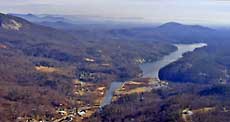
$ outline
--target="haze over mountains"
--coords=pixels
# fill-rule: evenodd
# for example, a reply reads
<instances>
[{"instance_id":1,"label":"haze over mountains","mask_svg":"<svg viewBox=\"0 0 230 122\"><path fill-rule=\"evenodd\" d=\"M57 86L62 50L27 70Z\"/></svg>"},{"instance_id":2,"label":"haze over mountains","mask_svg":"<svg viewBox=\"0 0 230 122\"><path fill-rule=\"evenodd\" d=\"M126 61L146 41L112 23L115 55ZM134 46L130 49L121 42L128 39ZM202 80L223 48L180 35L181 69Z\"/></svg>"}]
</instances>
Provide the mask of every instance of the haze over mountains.
<instances>
[{"instance_id":1,"label":"haze over mountains","mask_svg":"<svg viewBox=\"0 0 230 122\"><path fill-rule=\"evenodd\" d=\"M44 118L47 112L53 116L58 117L58 113L55 112L57 105L63 104L65 108L74 108L82 105L95 105L94 100L100 98L98 92L94 95L95 88L100 86L107 87L112 81L117 80L125 79L138 76L141 73L138 64L139 60L153 61L158 59L172 51L176 48L167 43L155 42L140 42L136 40L128 39L125 40L117 39L110 35L104 35L106 32L99 32L100 35L94 36L94 33L90 32L86 32L86 34L80 31L74 32L70 32L56 29L35 24L26 20L10 15L0 14L0 51L1 55L0 70L1 73L0 78L1 88L0 103L6 105L2 107L0 121L9 122L17 119L17 117L29 117L39 116L40 118ZM88 93L83 95L75 94L80 88L74 86L76 78L85 82L89 82L93 87L88 88ZM80 98L81 104L73 102ZM9 110L14 109L14 111Z\"/></svg>"},{"instance_id":2,"label":"haze over mountains","mask_svg":"<svg viewBox=\"0 0 230 122\"><path fill-rule=\"evenodd\" d=\"M109 25L111 21L105 23L96 21L92 21L82 22L84 20L74 21L61 17L47 15L42 17L30 14L26 15L16 14L0 14L0 82L1 86L0 91L0 121L11 122L21 118L25 119L30 118L51 121L62 116L57 111L64 109L72 114L72 110L79 109L79 111L86 106L94 108L92 111L92 115L82 119L80 115L75 116L76 121L136 121L149 121L160 122L177 121L182 122L181 114L184 109L189 108L196 110L207 107L215 108L212 112L195 113L193 119L197 122L204 120L210 122L220 120L228 122L230 119L228 110L230 101L229 96L230 69L229 32L198 25L185 25L175 22L171 22L161 25L156 25L117 23ZM99 106L101 99L112 81L124 81L128 79L140 79L142 72L139 67L139 63L153 62L176 50L175 43L189 43L206 42L208 46L185 54L183 58L167 66L160 71L160 78L169 82L169 88L153 90L151 92L135 93L124 96L115 101L111 104L98 111ZM139 82L145 81L149 79L142 79Z\"/></svg>"},{"instance_id":3,"label":"haze over mountains","mask_svg":"<svg viewBox=\"0 0 230 122\"><path fill-rule=\"evenodd\" d=\"M121 17L121 20L118 19L118 20L111 18L106 18L94 16L90 16L64 15L48 15L50 14L44 15L25 14L15 14L13 13L9 15L12 15L17 16L23 18L32 22L38 23L42 25L46 25L56 27L63 29L76 29L76 27L82 27L86 29L91 28L91 29L96 28L94 29L101 28L105 28L103 29L110 28L121 28L122 25L122 28L127 27L133 27L146 25L146 23L130 22L133 18L127 19L126 22ZM154 25L153 23L152 25Z\"/></svg>"},{"instance_id":4,"label":"haze over mountains","mask_svg":"<svg viewBox=\"0 0 230 122\"><path fill-rule=\"evenodd\" d=\"M216 40L220 39L223 40L229 38L228 33L230 32L229 31L225 29L221 29L221 30L198 25L184 25L179 23L173 22L169 22L161 25L157 24L150 24L146 23L141 24L136 23L112 21L100 20L96 20L92 18L77 17L69 16L41 15L39 16L31 14L11 14L13 15L24 18L32 22L38 23L39 24L56 28L60 29L71 30L91 30L103 29L101 30L108 29L106 30L110 29L112 34L121 36L125 38L126 35L130 39L129 35L134 35L135 37L134 38L144 39L148 40L148 38L150 39L163 40L175 42L179 42L190 43L195 41L198 42Z\"/></svg>"},{"instance_id":5,"label":"haze over mountains","mask_svg":"<svg viewBox=\"0 0 230 122\"><path fill-rule=\"evenodd\" d=\"M11 14L20 17L27 19L32 22L34 22L38 24L55 28L60 29L68 30L70 32L84 32L84 34L90 34L90 38L92 36L104 35L108 35L112 36L116 38L124 38L137 40L143 40L150 41L154 40L156 41L160 40L163 41L181 43L181 42L186 43L202 42L206 42L218 40L227 40L230 36L228 35L229 31L227 30L220 30L198 25L184 25L179 23L173 22L166 23L161 25L157 24L151 24L125 23L113 21L96 21L92 19L88 22L86 18L79 18L81 19L76 18L72 19L65 16L61 16L49 15L38 16L31 14ZM96 30L100 29L100 31Z\"/></svg>"}]
</instances>

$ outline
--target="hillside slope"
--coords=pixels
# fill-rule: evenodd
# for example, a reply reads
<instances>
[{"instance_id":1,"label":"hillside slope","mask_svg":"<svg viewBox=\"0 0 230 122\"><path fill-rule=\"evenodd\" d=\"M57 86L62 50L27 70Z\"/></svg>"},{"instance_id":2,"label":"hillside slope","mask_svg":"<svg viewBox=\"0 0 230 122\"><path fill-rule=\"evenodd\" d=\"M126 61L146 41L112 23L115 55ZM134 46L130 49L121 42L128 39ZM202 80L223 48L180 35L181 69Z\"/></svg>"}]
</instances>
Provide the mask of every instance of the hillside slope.
<instances>
[{"instance_id":1,"label":"hillside slope","mask_svg":"<svg viewBox=\"0 0 230 122\"><path fill-rule=\"evenodd\" d=\"M81 105L91 105L96 98L94 94L95 89L99 86L103 86L107 87L111 81L125 79L138 76L141 72L138 66L138 60L146 59L148 61L153 61L158 59L172 51L176 48L167 43L155 42L138 42L134 40L114 40L110 37L105 39L85 36L81 31L77 33L71 33L56 29L35 24L14 16L2 14L0 14L0 82L1 86L0 91L0 103L2 106L0 109L0 121L9 122L15 121L19 117L37 118L41 119L53 117L57 118L61 116L55 111L61 103L63 108L75 108ZM80 80L88 83L92 85L91 92L83 95L76 94L75 90L79 90L80 88L74 85L76 80ZM81 100L80 104L75 102Z\"/></svg>"}]
</instances>

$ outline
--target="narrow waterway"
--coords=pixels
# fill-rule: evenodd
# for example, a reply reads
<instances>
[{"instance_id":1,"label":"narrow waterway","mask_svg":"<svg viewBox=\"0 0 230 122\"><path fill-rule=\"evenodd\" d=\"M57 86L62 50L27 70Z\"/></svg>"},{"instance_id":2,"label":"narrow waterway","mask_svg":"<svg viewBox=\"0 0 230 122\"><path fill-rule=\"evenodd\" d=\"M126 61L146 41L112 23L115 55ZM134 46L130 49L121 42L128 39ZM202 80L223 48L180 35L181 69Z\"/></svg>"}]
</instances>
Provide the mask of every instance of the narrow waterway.
<instances>
[{"instance_id":1,"label":"narrow waterway","mask_svg":"<svg viewBox=\"0 0 230 122\"><path fill-rule=\"evenodd\" d=\"M113 95L115 90L122 86L122 84L125 82L112 82L108 91L107 91L103 101L101 105L101 107L102 107L111 103Z\"/></svg>"},{"instance_id":2,"label":"narrow waterway","mask_svg":"<svg viewBox=\"0 0 230 122\"><path fill-rule=\"evenodd\" d=\"M155 62L149 63L145 63L140 65L140 67L143 73L143 77L148 77L155 78L159 79L158 74L160 69L171 63L176 61L182 57L183 57L183 54L189 52L193 51L197 48L200 48L208 45L204 43L196 43L194 44L175 44L175 45L177 48L178 49L174 52L170 53L170 54L163 57L162 59ZM119 88L125 82L116 82L118 81L111 83L111 85L108 91L107 91L103 101L101 105L101 107L102 107L111 103L113 95L115 90Z\"/></svg>"},{"instance_id":3,"label":"narrow waterway","mask_svg":"<svg viewBox=\"0 0 230 122\"><path fill-rule=\"evenodd\" d=\"M149 63L145 63L140 65L140 67L143 73L143 77L150 77L159 79L158 74L159 76L158 72L159 74L160 69L171 63L176 61L181 58L182 58L183 54L189 52L193 51L197 48L200 48L208 45L204 43L196 43L194 44L175 44L176 48L177 46L177 51L173 52L170 54L166 56L165 56L160 60L155 62Z\"/></svg>"}]
</instances>

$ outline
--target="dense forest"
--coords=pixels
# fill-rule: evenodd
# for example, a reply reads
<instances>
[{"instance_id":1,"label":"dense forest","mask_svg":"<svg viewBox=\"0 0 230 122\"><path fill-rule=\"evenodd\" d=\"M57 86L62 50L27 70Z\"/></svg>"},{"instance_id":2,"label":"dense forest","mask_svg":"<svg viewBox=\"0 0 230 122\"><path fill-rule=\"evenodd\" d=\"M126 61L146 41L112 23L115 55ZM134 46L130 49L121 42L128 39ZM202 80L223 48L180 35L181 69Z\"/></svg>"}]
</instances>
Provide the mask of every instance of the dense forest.
<instances>
[{"instance_id":1,"label":"dense forest","mask_svg":"<svg viewBox=\"0 0 230 122\"><path fill-rule=\"evenodd\" d=\"M137 77L141 72L138 66L139 60L154 61L177 49L169 43L155 42L157 41L147 42L142 42L131 39L124 40L120 39L113 39L113 37L108 37L102 39L103 35L99 35L98 39L95 37L89 38L89 33L84 39L84 34L77 32L68 32L34 24L26 20L10 15L0 14L0 74L1 91L0 96L1 111L0 121L13 121L21 116L33 117L35 116L44 117L46 113L55 114L56 105L62 104L66 107L79 107L76 102L80 97L82 101L92 101L92 98L89 93L86 97L74 94L74 85L73 80L78 79L85 82L90 82L107 86L112 80L126 79L132 77Z\"/></svg>"},{"instance_id":2,"label":"dense forest","mask_svg":"<svg viewBox=\"0 0 230 122\"><path fill-rule=\"evenodd\" d=\"M198 49L194 52L185 54L183 58L176 62L169 65L162 69L161 70L159 75L162 80L167 80L177 82L189 82L207 84L207 83L220 84L225 84L229 82L229 69L230 71L229 58L230 54L229 49L230 44L229 41L221 41L217 43L211 42L210 44L209 42L207 47L200 49Z\"/></svg>"},{"instance_id":3,"label":"dense forest","mask_svg":"<svg viewBox=\"0 0 230 122\"><path fill-rule=\"evenodd\" d=\"M106 122L167 122L183 122L187 121L183 116L183 111L187 109L193 112L193 116L189 116L189 121L198 122L226 122L230 121L229 113L229 109L230 103L229 95L230 85L200 85L188 83L182 84L173 83L169 85L170 89L166 89L154 90L153 91L141 94L134 94L123 97L111 104L105 107L100 111L94 115L90 118L84 121L93 122L97 121Z\"/></svg>"},{"instance_id":4,"label":"dense forest","mask_svg":"<svg viewBox=\"0 0 230 122\"><path fill-rule=\"evenodd\" d=\"M105 107L100 111L85 121L124 122L130 122L134 121L143 122L147 122L151 121L156 122L220 122L226 122L230 121L229 114L229 68L229 45L230 47L228 31L221 31L203 27L201 26L186 26L176 23L168 23L156 28L154 31L158 30L158 35L165 35L164 41L168 41L170 40L175 43L194 43L197 41L207 43L208 46L198 49L193 52L188 52L179 60L161 69L159 75L160 79L168 81L170 85L167 89L154 90L150 92L139 94L133 94L124 96L111 104ZM138 30L126 31L125 36L134 34L138 37L144 37L146 33L139 34L143 31ZM153 30L147 30L147 32L152 32L153 34ZM116 34L123 34L118 31ZM146 28L142 30L146 31Z\"/></svg>"},{"instance_id":5,"label":"dense forest","mask_svg":"<svg viewBox=\"0 0 230 122\"><path fill-rule=\"evenodd\" d=\"M92 106L99 95L97 88L107 89L112 81L122 81L141 77L142 72L138 65L142 63L155 61L176 50L173 43L190 43L203 42L208 44L208 46L185 54L183 58L167 66L160 71L160 79L165 80L169 82L169 87L164 89L155 89L150 92L146 92L139 94L136 93L124 96L113 102L112 104L100 109L89 118L84 118L83 121L96 122L94 121L115 122L133 121L142 122L148 121L159 122L169 122L174 121L181 122L188 118L195 122L212 122L221 121L226 122L230 121L229 114L230 108L230 100L229 71L230 67L229 62L229 38L228 31L221 31L196 25L184 25L172 22L156 27L114 28L116 29L100 28L76 28L66 29L64 22L61 29L56 26L59 22L40 25L12 15L0 14L0 104L0 121L11 122L22 117L37 118L41 120L45 119L52 120L51 118L58 117L57 113L57 109L61 108L81 108L83 105L88 106ZM186 115L190 112L194 112L192 116Z\"/></svg>"}]
</instances>

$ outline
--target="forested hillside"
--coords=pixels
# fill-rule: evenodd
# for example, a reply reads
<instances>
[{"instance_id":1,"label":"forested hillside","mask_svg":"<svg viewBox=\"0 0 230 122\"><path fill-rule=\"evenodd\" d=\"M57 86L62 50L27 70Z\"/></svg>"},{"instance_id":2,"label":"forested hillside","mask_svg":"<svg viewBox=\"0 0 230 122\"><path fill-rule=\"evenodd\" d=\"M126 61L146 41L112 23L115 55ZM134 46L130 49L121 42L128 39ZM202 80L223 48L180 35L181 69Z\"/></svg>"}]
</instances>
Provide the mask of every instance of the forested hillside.
<instances>
[{"instance_id":1,"label":"forested hillside","mask_svg":"<svg viewBox=\"0 0 230 122\"><path fill-rule=\"evenodd\" d=\"M41 119L45 117L47 113L53 116L57 116L56 113L57 105L61 104L66 108L78 107L80 104L76 103L77 99L82 101L85 105L90 103L86 101L91 101L95 98L90 97L91 93L81 96L75 94L75 90L81 89L74 85L74 81L77 79L86 82L92 83L95 85L93 89L99 85L108 87L107 86L111 81L125 79L132 77L137 77L141 72L138 66L139 60L153 61L158 59L170 52L175 50L175 47L167 43L155 42L142 42L135 40L112 39L112 37L104 39L93 37L84 36L84 34L80 32L71 33L43 26L37 25L20 18L10 15L0 14L0 73L1 95L0 93L1 114L0 121L9 122L13 121L19 117L36 117Z\"/></svg>"},{"instance_id":2,"label":"forested hillside","mask_svg":"<svg viewBox=\"0 0 230 122\"><path fill-rule=\"evenodd\" d=\"M230 42L221 40L219 42L213 43L209 43L208 47L203 48L201 49L197 49L195 52L186 54L183 58L178 61L167 66L160 71L160 78L163 80L167 80L177 82L189 82L207 84L207 83L220 84L224 84L229 83L229 69L230 71L229 63L230 59L229 57L230 55L229 50Z\"/></svg>"},{"instance_id":3,"label":"forested hillside","mask_svg":"<svg viewBox=\"0 0 230 122\"><path fill-rule=\"evenodd\" d=\"M208 85L186 84L169 84L170 89L153 90L149 92L142 94L134 94L123 97L118 100L110 105L106 106L103 110L97 113L90 118L85 120L89 122L101 121L108 122L143 122L184 122L188 121L199 122L226 122L230 121L229 114L229 101L230 103L229 94L230 85ZM193 114L190 116L184 111L188 111L187 110Z\"/></svg>"}]
</instances>

